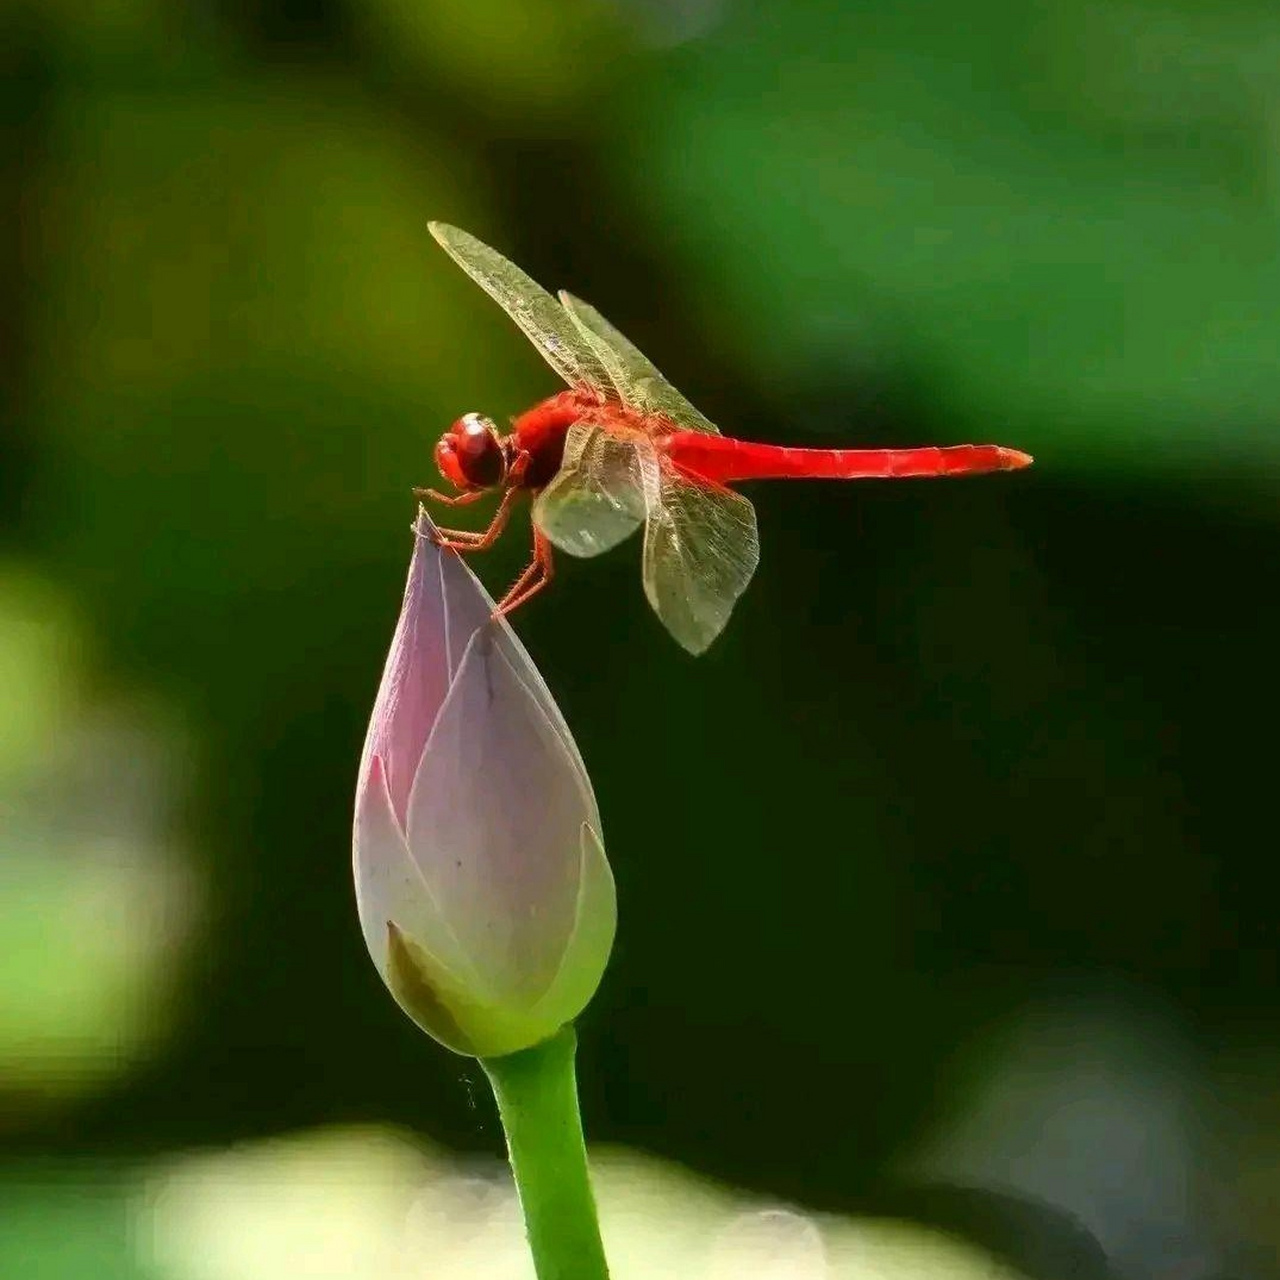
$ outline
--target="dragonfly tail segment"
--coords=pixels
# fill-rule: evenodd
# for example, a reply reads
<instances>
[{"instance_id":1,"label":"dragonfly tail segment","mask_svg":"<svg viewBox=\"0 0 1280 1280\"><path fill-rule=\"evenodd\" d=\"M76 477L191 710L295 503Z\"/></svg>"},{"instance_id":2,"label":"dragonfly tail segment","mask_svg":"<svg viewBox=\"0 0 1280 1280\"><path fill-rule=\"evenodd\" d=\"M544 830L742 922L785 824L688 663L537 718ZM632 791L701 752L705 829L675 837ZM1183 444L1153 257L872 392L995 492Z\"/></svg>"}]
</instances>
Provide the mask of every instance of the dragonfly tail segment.
<instances>
[{"instance_id":1,"label":"dragonfly tail segment","mask_svg":"<svg viewBox=\"0 0 1280 1280\"><path fill-rule=\"evenodd\" d=\"M1030 454L997 445L966 445L896 449L835 449L801 448L755 443L719 436L677 431L664 437L660 446L679 471L720 485L750 480L811 478L839 480L967 475L1024 468L1032 463Z\"/></svg>"}]
</instances>

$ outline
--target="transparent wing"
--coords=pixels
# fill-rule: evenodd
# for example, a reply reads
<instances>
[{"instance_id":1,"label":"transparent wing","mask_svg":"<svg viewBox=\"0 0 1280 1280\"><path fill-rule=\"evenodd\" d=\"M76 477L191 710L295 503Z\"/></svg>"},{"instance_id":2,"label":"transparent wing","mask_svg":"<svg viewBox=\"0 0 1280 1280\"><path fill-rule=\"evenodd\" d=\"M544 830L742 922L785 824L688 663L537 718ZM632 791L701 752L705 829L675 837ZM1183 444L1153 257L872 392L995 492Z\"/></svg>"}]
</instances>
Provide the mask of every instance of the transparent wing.
<instances>
[{"instance_id":1,"label":"transparent wing","mask_svg":"<svg viewBox=\"0 0 1280 1280\"><path fill-rule=\"evenodd\" d=\"M750 581L759 558L754 508L744 497L726 488L685 478L660 452L646 433L588 421L576 424L568 431L562 468L535 500L532 518L557 547L580 558L597 555L617 545L644 521L643 578L647 599L665 626L683 647L695 655L704 651L725 626L736 601Z\"/></svg>"},{"instance_id":2,"label":"transparent wing","mask_svg":"<svg viewBox=\"0 0 1280 1280\"><path fill-rule=\"evenodd\" d=\"M646 489L655 487L658 463L646 437L640 433L619 434L588 421L575 424L567 433L562 466L553 479L537 496L533 505L533 520L556 546L573 555L587 558L607 551L632 533L647 515Z\"/></svg>"},{"instance_id":3,"label":"transparent wing","mask_svg":"<svg viewBox=\"0 0 1280 1280\"><path fill-rule=\"evenodd\" d=\"M508 259L461 229L433 221L428 228L443 248L510 316L562 378L572 386L586 386L608 392L622 390L616 387L595 349L559 302Z\"/></svg>"},{"instance_id":4,"label":"transparent wing","mask_svg":"<svg viewBox=\"0 0 1280 1280\"><path fill-rule=\"evenodd\" d=\"M640 351L593 307L562 290L559 295L564 308L594 345L625 404L646 413L663 415L680 429L719 435L717 428L679 392L675 389Z\"/></svg>"},{"instance_id":5,"label":"transparent wing","mask_svg":"<svg viewBox=\"0 0 1280 1280\"><path fill-rule=\"evenodd\" d=\"M664 625L684 648L695 655L704 651L725 626L736 601L748 585L758 562L758 541L754 509L744 497L726 488L685 479L667 460L655 454L656 476L646 478L647 515L643 555L643 578L646 595Z\"/></svg>"}]
</instances>

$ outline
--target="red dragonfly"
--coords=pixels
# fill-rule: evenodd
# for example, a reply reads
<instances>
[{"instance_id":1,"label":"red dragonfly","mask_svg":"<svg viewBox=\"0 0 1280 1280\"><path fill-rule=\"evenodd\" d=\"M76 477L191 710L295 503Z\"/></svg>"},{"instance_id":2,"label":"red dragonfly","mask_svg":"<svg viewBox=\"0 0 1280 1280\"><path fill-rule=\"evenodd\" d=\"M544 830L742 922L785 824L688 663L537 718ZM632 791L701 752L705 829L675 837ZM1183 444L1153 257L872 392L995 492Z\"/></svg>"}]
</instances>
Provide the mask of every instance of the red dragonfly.
<instances>
[{"instance_id":1,"label":"red dragonfly","mask_svg":"<svg viewBox=\"0 0 1280 1280\"><path fill-rule=\"evenodd\" d=\"M886 449L802 448L756 443L726 437L675 389L639 351L591 306L563 291L555 299L506 258L460 229L433 221L429 229L445 250L506 311L570 388L547 398L514 419L511 433L500 435L491 419L472 412L456 420L435 447L436 464L457 493L415 489L416 495L453 506L469 504L495 488L503 490L499 506L485 531L441 530L441 544L465 553L488 547L501 535L519 493L532 494L533 560L498 604L498 613L509 613L545 586L553 574L552 545L579 558L602 554L644 524L643 583L648 600L664 625L686 650L698 655L718 636L758 564L755 512L747 500L727 486L741 481L778 478L844 479L972 474L1025 468L1033 459L1019 450L990 445Z\"/></svg>"}]
</instances>

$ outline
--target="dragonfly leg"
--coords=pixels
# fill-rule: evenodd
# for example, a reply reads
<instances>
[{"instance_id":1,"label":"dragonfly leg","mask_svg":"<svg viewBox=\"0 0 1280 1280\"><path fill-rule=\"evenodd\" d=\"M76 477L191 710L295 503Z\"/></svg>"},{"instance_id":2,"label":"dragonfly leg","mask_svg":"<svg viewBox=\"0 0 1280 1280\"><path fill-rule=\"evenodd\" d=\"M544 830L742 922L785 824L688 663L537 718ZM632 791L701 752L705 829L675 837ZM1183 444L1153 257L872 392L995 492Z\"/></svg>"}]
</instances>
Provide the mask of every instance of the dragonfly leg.
<instances>
[{"instance_id":1,"label":"dragonfly leg","mask_svg":"<svg viewBox=\"0 0 1280 1280\"><path fill-rule=\"evenodd\" d=\"M541 566L536 557L522 572L499 603L495 606L494 617L502 616L520 603L522 595L533 577L541 571Z\"/></svg>"},{"instance_id":2,"label":"dragonfly leg","mask_svg":"<svg viewBox=\"0 0 1280 1280\"><path fill-rule=\"evenodd\" d=\"M496 607L493 617L506 616L525 603L551 581L555 573L550 541L534 526L534 558Z\"/></svg>"},{"instance_id":3,"label":"dragonfly leg","mask_svg":"<svg viewBox=\"0 0 1280 1280\"><path fill-rule=\"evenodd\" d=\"M505 491L488 527L480 532L464 530L438 529L440 536L436 543L443 548L459 551L475 551L487 549L494 543L504 530L508 522L513 504L520 491L513 487Z\"/></svg>"},{"instance_id":4,"label":"dragonfly leg","mask_svg":"<svg viewBox=\"0 0 1280 1280\"><path fill-rule=\"evenodd\" d=\"M446 494L430 488L414 487L412 491L415 497L436 502L442 505L454 507L470 505L484 496L486 491L480 489L470 490L454 494Z\"/></svg>"},{"instance_id":5,"label":"dragonfly leg","mask_svg":"<svg viewBox=\"0 0 1280 1280\"><path fill-rule=\"evenodd\" d=\"M532 460L532 454L527 451L520 451L516 456L510 467L507 478L508 485L519 486L522 482Z\"/></svg>"}]
</instances>

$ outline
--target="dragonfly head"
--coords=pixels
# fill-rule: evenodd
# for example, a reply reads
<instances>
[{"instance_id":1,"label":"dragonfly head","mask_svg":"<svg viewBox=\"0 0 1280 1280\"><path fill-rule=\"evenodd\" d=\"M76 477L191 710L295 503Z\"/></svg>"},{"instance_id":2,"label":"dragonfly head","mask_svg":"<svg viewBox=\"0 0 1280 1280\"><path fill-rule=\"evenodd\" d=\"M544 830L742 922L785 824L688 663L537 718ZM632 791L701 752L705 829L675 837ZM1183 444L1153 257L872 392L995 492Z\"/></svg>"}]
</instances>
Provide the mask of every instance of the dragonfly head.
<instances>
[{"instance_id":1,"label":"dragonfly head","mask_svg":"<svg viewBox=\"0 0 1280 1280\"><path fill-rule=\"evenodd\" d=\"M479 414L469 413L455 421L440 439L435 448L435 460L442 475L459 490L487 489L500 485L506 476L507 458L493 421Z\"/></svg>"}]
</instances>

